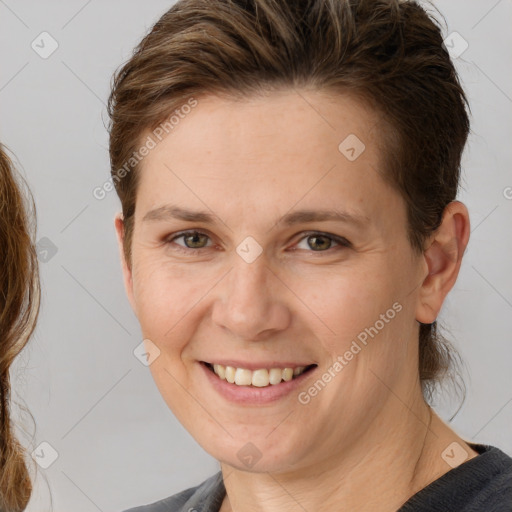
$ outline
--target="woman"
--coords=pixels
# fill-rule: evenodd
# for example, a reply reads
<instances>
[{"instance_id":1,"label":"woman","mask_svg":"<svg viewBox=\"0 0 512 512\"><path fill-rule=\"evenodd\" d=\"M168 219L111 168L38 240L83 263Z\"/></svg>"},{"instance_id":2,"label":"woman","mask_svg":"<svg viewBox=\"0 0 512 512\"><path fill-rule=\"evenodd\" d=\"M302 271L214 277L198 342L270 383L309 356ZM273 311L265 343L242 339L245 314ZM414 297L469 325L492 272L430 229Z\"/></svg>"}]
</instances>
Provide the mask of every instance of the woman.
<instances>
[{"instance_id":1,"label":"woman","mask_svg":"<svg viewBox=\"0 0 512 512\"><path fill-rule=\"evenodd\" d=\"M457 199L461 156L469 130L464 94L436 23L415 2L320 0L286 2L282 0L182 0L163 15L115 77L109 104L112 179L123 207L115 222L128 298L142 328L150 370L167 405L200 445L220 462L221 471L195 487L136 511L350 510L354 511L511 510L512 459L496 447L466 442L428 406L435 386L447 372L453 355L435 327L444 300L456 280L470 233L468 209Z\"/></svg>"},{"instance_id":2,"label":"woman","mask_svg":"<svg viewBox=\"0 0 512 512\"><path fill-rule=\"evenodd\" d=\"M9 372L12 362L25 346L34 329L39 310L40 290L37 257L33 240L35 212L33 202L29 205L25 196L25 192L17 178L11 161L0 144L0 260L2 264L0 275L0 331L2 335L0 345L0 510L11 512L24 510L31 495L32 487L25 459L24 451L14 435L12 422L10 416L10 402L11 394Z\"/></svg>"}]
</instances>

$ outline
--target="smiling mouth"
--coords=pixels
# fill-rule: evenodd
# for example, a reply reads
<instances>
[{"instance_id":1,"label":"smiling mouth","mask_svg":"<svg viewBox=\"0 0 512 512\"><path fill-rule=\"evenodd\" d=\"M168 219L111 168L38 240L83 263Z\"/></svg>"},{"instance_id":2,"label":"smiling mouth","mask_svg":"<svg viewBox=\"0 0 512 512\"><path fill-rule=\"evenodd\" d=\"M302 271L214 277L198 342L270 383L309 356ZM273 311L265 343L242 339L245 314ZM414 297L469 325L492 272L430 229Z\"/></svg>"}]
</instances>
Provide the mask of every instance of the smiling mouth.
<instances>
[{"instance_id":1,"label":"smiling mouth","mask_svg":"<svg viewBox=\"0 0 512 512\"><path fill-rule=\"evenodd\" d=\"M273 385L277 385L284 381L286 382L297 378L310 371L318 365L315 364L291 368L272 368L268 369L264 368L258 369L253 371L245 368L237 368L229 366L225 366L218 364L213 364L202 361L205 366L220 379L239 386L258 387L265 387Z\"/></svg>"}]
</instances>

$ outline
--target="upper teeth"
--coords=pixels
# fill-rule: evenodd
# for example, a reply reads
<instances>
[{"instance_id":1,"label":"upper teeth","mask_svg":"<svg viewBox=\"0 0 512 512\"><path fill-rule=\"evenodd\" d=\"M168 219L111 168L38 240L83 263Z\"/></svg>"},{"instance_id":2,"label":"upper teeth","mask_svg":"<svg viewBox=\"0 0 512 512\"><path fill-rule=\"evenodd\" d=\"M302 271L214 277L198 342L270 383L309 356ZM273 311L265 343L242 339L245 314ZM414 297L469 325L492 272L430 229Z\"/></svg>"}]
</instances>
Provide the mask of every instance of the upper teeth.
<instances>
[{"instance_id":1,"label":"upper teeth","mask_svg":"<svg viewBox=\"0 0 512 512\"><path fill-rule=\"evenodd\" d=\"M306 367L286 368L259 369L252 371L248 369L225 366L218 364L213 364L213 371L222 379L240 386L246 386L251 385L259 387L264 387L270 384L274 385L279 384L282 380L287 381L292 380L293 377L301 374Z\"/></svg>"}]
</instances>

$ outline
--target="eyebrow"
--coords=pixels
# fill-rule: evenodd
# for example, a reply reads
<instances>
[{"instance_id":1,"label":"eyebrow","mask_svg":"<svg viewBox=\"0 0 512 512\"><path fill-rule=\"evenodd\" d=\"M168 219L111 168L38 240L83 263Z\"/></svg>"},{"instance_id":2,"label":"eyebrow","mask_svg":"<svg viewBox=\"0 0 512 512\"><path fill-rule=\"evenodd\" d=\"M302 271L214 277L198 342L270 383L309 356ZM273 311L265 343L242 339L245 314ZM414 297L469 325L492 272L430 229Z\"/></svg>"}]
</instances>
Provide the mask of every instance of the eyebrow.
<instances>
[{"instance_id":1,"label":"eyebrow","mask_svg":"<svg viewBox=\"0 0 512 512\"><path fill-rule=\"evenodd\" d=\"M335 221L353 224L359 227L363 227L370 223L370 219L366 216L358 214L352 214L335 209L323 209L321 210L304 210L294 211L286 214L275 224L289 226L302 223L306 223L326 221ZM148 211L144 216L142 221L162 221L175 219L185 221L212 224L216 224L216 216L205 211L195 211L180 207L170 205L166 205Z\"/></svg>"}]
</instances>

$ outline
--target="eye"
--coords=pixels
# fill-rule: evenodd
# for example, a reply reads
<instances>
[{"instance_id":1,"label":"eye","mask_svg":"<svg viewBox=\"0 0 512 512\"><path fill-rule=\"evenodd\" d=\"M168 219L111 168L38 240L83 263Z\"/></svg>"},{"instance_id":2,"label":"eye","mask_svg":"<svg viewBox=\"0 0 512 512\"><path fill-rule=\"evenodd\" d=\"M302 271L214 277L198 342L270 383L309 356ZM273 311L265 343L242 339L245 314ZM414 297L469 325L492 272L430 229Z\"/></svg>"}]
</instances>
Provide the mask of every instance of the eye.
<instances>
[{"instance_id":1,"label":"eye","mask_svg":"<svg viewBox=\"0 0 512 512\"><path fill-rule=\"evenodd\" d=\"M315 252L326 252L333 247L333 243L339 246L346 247L350 247L351 245L349 241L343 238L338 236L320 232L311 232L302 238L297 246L298 248L307 250L311 250ZM307 247L299 247L300 243L304 242L307 244Z\"/></svg>"},{"instance_id":2,"label":"eye","mask_svg":"<svg viewBox=\"0 0 512 512\"><path fill-rule=\"evenodd\" d=\"M166 243L170 244L174 242L179 239L183 239L184 245L177 243L179 250L184 250L184 251L196 249L202 249L208 247L206 244L209 238L209 236L205 234L198 231L187 231L173 236L166 240Z\"/></svg>"},{"instance_id":3,"label":"eye","mask_svg":"<svg viewBox=\"0 0 512 512\"><path fill-rule=\"evenodd\" d=\"M305 234L292 250L300 249L316 252L325 252L338 246L340 249L344 247L351 247L351 243L342 237L322 232L310 232ZM175 250L186 252L199 252L193 250L206 249L212 246L209 235L195 230L173 234L164 241L167 245L173 245ZM300 243L305 243L307 247L300 247ZM184 243L177 243L176 241L182 239Z\"/></svg>"}]
</instances>

